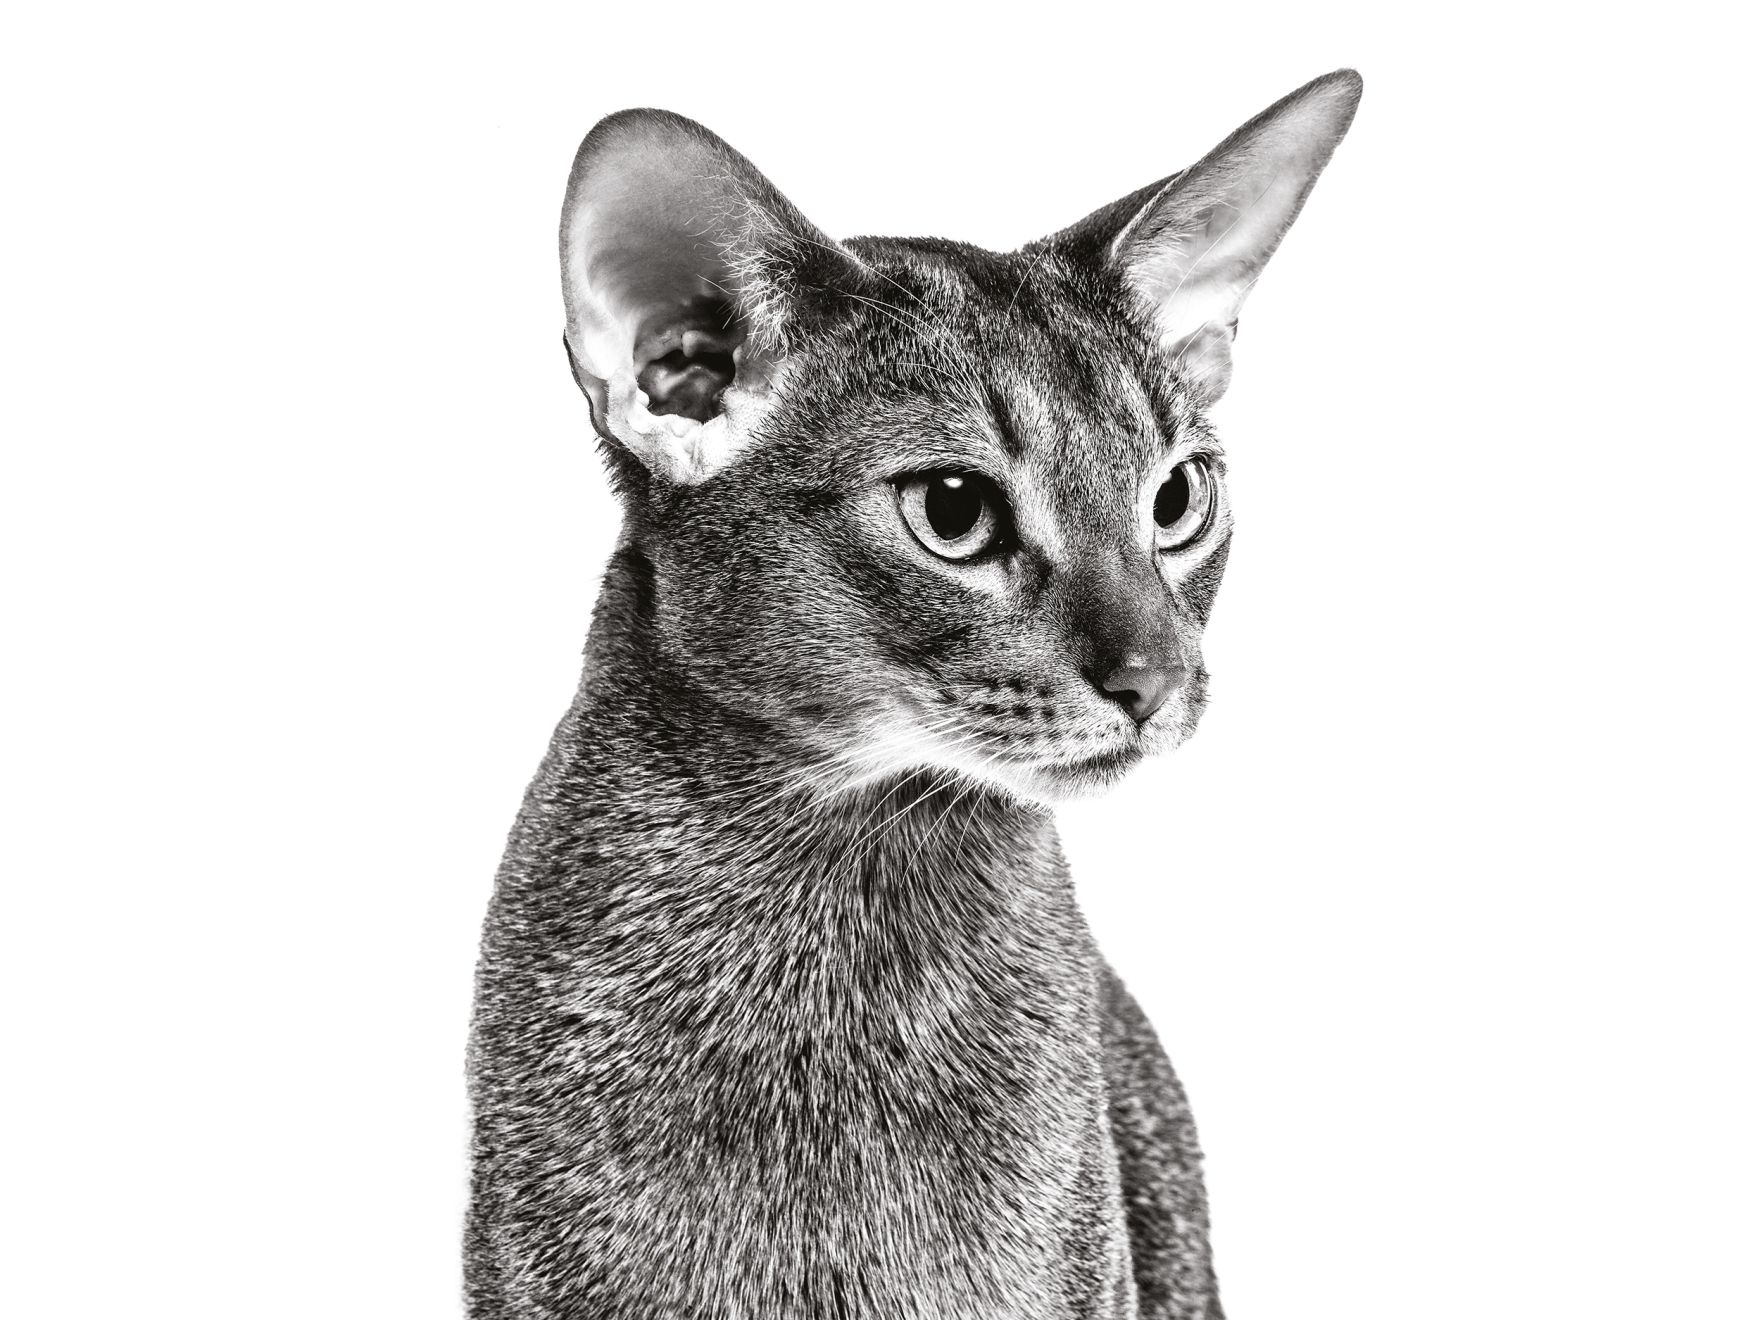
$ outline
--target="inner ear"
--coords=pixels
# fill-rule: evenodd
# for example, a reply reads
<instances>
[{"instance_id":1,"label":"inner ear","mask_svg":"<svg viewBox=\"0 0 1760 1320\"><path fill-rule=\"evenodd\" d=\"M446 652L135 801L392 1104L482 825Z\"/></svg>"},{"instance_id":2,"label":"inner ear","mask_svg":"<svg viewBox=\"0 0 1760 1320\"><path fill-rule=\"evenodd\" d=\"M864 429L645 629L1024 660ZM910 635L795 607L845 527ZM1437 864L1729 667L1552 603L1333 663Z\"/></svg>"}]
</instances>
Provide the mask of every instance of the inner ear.
<instances>
[{"instance_id":1,"label":"inner ear","mask_svg":"<svg viewBox=\"0 0 1760 1320\"><path fill-rule=\"evenodd\" d=\"M632 353L638 388L646 395L648 411L656 415L674 415L705 423L723 411L722 395L736 381L747 333L733 305L724 299L704 297L650 319L638 329Z\"/></svg>"},{"instance_id":2,"label":"inner ear","mask_svg":"<svg viewBox=\"0 0 1760 1320\"><path fill-rule=\"evenodd\" d=\"M1340 70L1311 81L1243 125L1194 166L1108 206L1048 240L1078 261L1104 264L1117 272L1152 316L1156 338L1197 393L1208 400L1219 397L1228 384L1231 342L1242 304L1287 231L1352 120L1363 83L1353 70Z\"/></svg>"},{"instance_id":3,"label":"inner ear","mask_svg":"<svg viewBox=\"0 0 1760 1320\"><path fill-rule=\"evenodd\" d=\"M692 484L708 479L755 439L758 420L775 401L775 381L806 311L825 288L862 285L866 275L860 261L805 220L746 159L698 124L663 111L633 110L610 116L591 131L578 151L563 208L561 251L569 355L600 432L671 483Z\"/></svg>"}]
</instances>

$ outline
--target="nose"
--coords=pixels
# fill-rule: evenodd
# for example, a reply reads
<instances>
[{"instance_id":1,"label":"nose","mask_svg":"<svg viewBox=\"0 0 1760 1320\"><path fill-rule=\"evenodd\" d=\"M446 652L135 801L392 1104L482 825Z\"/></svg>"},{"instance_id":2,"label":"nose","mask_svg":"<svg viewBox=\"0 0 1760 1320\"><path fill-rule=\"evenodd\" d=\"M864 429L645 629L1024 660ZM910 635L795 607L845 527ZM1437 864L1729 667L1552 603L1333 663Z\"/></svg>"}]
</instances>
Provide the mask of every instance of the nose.
<instances>
[{"instance_id":1,"label":"nose","mask_svg":"<svg viewBox=\"0 0 1760 1320\"><path fill-rule=\"evenodd\" d=\"M1133 546L1106 553L1102 546L1077 562L1063 584L1068 623L1082 671L1098 693L1116 702L1139 726L1151 718L1189 676L1172 606L1158 566Z\"/></svg>"},{"instance_id":2,"label":"nose","mask_svg":"<svg viewBox=\"0 0 1760 1320\"><path fill-rule=\"evenodd\" d=\"M1125 657L1123 662L1096 680L1096 686L1117 703L1140 725L1149 719L1184 682L1187 672L1184 666L1172 661L1156 663L1141 655L1133 654Z\"/></svg>"}]
</instances>

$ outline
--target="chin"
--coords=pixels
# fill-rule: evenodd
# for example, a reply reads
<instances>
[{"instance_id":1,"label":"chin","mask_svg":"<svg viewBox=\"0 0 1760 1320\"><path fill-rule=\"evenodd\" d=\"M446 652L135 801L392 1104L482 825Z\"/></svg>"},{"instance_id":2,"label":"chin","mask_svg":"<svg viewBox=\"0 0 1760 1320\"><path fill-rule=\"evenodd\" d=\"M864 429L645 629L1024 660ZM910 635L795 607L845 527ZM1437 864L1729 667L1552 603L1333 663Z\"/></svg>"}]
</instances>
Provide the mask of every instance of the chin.
<instances>
[{"instance_id":1,"label":"chin","mask_svg":"<svg viewBox=\"0 0 1760 1320\"><path fill-rule=\"evenodd\" d=\"M1044 764L1024 769L1005 784L1011 791L1036 803L1048 806L1098 796L1122 781L1146 758L1143 748L1134 746L1097 756L1069 762Z\"/></svg>"},{"instance_id":2,"label":"chin","mask_svg":"<svg viewBox=\"0 0 1760 1320\"><path fill-rule=\"evenodd\" d=\"M1146 728L1142 737L1132 744L1094 756L1062 762L1048 762L1026 768L1007 778L1005 786L1019 795L1049 806L1099 796L1123 781L1144 761L1169 753L1184 743L1194 730L1200 708L1189 707L1168 713L1174 717L1158 728Z\"/></svg>"}]
</instances>

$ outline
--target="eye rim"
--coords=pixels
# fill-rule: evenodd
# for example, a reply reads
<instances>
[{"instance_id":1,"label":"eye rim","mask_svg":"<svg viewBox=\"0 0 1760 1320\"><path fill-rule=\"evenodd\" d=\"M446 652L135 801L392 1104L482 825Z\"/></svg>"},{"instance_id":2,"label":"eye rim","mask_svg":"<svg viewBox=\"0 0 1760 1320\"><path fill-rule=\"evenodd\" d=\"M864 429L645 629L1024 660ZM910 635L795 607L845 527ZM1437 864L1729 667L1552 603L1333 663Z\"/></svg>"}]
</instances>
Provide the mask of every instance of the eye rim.
<instances>
[{"instance_id":1,"label":"eye rim","mask_svg":"<svg viewBox=\"0 0 1760 1320\"><path fill-rule=\"evenodd\" d=\"M1176 464L1156 487L1150 505L1150 519L1158 552L1169 553L1185 548L1200 539L1210 529L1216 506L1216 483L1211 464L1203 455L1193 455ZM1187 473L1188 497L1187 507L1173 523L1164 527L1155 520L1154 503L1161 490L1174 475L1183 471Z\"/></svg>"},{"instance_id":2,"label":"eye rim","mask_svg":"<svg viewBox=\"0 0 1760 1320\"><path fill-rule=\"evenodd\" d=\"M1007 549L1010 533L1007 501L996 483L982 473L965 469L946 468L905 473L893 480L901 519L919 545L938 559L955 563L970 563ZM931 482L951 479L971 483L983 501L978 517L967 531L951 541L944 539L934 529L928 515L925 503Z\"/></svg>"}]
</instances>

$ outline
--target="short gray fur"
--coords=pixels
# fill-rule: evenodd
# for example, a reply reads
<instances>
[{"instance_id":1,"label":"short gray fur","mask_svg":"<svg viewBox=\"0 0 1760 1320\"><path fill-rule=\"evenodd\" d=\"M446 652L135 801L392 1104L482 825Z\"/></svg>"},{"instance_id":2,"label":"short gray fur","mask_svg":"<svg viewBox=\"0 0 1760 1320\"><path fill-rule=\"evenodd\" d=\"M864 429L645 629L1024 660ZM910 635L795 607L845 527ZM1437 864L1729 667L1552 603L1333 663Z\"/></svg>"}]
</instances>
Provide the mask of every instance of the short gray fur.
<instances>
[{"instance_id":1,"label":"short gray fur","mask_svg":"<svg viewBox=\"0 0 1760 1320\"><path fill-rule=\"evenodd\" d=\"M1048 804L1104 785L1190 734L1205 703L1200 643L1230 535L1219 448L1204 411L1224 385L1234 311L1348 124L1360 85L1348 71L1313 82L1247 125L1202 162L1015 254L935 240L827 240L712 133L661 111L626 112L596 127L578 157L563 228L571 352L627 516L593 619L583 679L516 820L485 925L469 1066L476 1126L465 1292L476 1320L1097 1320L1219 1317L1198 1144L1185 1098L1143 1014L1094 947L1075 900ZM1014 508L1015 538L981 563L941 563L899 521L898 477L934 465L992 474ZM1145 495L1182 454L1211 464L1220 501L1203 535L1173 554L1145 542ZM1134 725L1091 675L1149 644L1176 654L1185 680L1159 711ZM1221 214L1277 170L1306 170L1246 250ZM723 431L647 430L616 402L625 369L655 414L732 419ZM1195 284L1222 291L1202 322L1168 317ZM1205 268L1204 248L1228 252L1241 270ZM665 358L685 333L702 357Z\"/></svg>"}]
</instances>

